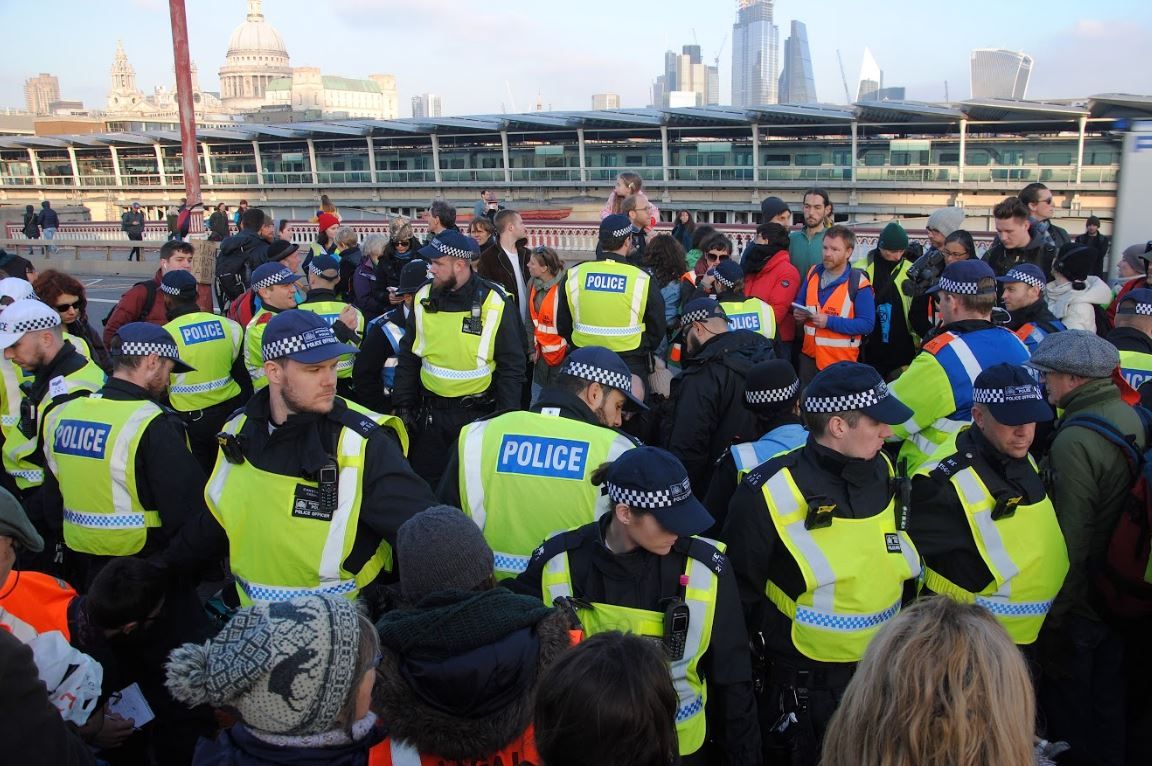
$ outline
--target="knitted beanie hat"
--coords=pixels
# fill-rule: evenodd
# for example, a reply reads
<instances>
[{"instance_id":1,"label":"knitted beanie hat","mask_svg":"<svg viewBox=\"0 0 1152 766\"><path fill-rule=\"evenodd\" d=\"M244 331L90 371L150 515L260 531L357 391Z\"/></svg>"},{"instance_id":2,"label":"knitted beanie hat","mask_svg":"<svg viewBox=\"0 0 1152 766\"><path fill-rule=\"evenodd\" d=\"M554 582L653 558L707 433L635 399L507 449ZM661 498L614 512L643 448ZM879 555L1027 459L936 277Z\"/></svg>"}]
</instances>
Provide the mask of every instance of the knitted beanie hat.
<instances>
[{"instance_id":1,"label":"knitted beanie hat","mask_svg":"<svg viewBox=\"0 0 1152 766\"><path fill-rule=\"evenodd\" d=\"M878 239L878 248L891 251L902 251L907 249L909 244L909 239L907 233L898 222L894 221L888 223L882 231Z\"/></svg>"},{"instance_id":2,"label":"knitted beanie hat","mask_svg":"<svg viewBox=\"0 0 1152 766\"><path fill-rule=\"evenodd\" d=\"M946 207L935 210L928 218L927 227L935 230L946 236L961 228L965 219L964 209L959 207Z\"/></svg>"},{"instance_id":3,"label":"knitted beanie hat","mask_svg":"<svg viewBox=\"0 0 1152 766\"><path fill-rule=\"evenodd\" d=\"M191 706L202 704L233 707L249 728L265 733L300 736L330 731L359 679L356 675L359 653L360 629L357 610L352 601L338 597L311 595L284 602L261 604L240 609L218 635L201 645L186 644L172 651L166 668L168 689L175 698Z\"/></svg>"},{"instance_id":4,"label":"knitted beanie hat","mask_svg":"<svg viewBox=\"0 0 1152 766\"><path fill-rule=\"evenodd\" d=\"M431 507L407 520L398 530L396 551L399 567L399 579L403 598L413 606L432 592L449 589L472 590L494 573L494 555L476 523L457 508L442 505Z\"/></svg>"}]
</instances>

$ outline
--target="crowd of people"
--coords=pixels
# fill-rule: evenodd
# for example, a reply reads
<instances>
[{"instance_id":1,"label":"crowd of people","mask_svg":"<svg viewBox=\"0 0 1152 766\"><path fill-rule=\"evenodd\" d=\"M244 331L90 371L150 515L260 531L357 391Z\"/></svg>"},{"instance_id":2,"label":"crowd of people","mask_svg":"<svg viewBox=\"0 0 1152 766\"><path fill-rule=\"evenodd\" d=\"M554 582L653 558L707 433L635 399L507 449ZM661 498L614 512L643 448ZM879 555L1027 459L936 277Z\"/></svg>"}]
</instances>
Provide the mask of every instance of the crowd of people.
<instances>
[{"instance_id":1,"label":"crowd of people","mask_svg":"<svg viewBox=\"0 0 1152 766\"><path fill-rule=\"evenodd\" d=\"M994 206L997 240L980 254L958 207L933 212L925 249L893 220L863 258L824 189L807 190L799 207L769 196L754 238L740 253L725 235L677 210L672 234L653 233L659 216L635 174L622 173L603 208L595 257L569 265L550 247L530 248L523 218L486 189L466 225L442 199L428 206L425 242L402 216L363 240L326 198L317 211L318 240L304 248L278 235L264 211L243 204L235 234L217 209L216 308L206 307L193 269L198 249L178 236L163 244L155 277L131 287L94 333L82 283L54 270L0 279L0 437L0 707L6 754L21 764L761 764L909 766L1148 763L1152 670L1144 651L1152 624L1152 488L1145 482L1152 416L1152 242L1124 249L1114 287L1106 277L1109 243L1095 220L1075 239L1053 222L1053 192L1035 183Z\"/></svg>"}]
</instances>

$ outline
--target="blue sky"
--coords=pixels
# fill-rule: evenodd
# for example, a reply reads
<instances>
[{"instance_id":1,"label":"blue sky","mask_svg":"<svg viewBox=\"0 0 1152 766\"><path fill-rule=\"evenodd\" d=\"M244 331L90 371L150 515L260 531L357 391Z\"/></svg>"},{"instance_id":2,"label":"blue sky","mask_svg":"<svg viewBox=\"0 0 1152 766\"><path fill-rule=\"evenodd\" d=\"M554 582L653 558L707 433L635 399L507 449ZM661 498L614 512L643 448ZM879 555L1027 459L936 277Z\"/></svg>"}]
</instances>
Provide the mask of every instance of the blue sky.
<instances>
[{"instance_id":1,"label":"blue sky","mask_svg":"<svg viewBox=\"0 0 1152 766\"><path fill-rule=\"evenodd\" d=\"M722 102L729 100L731 76L731 33L736 3L732 0L656 0L652 2L516 0L476 3L452 0L264 0L264 14L285 40L293 66L320 66L325 73L360 78L372 73L393 73L398 79L401 117L410 115L410 96L427 91L441 94L446 114L532 110L539 98L546 109L588 109L592 92L619 92L624 106L645 106L652 80L661 71L664 50L698 41L710 63L723 41L720 64ZM968 55L973 47L1003 47L1030 52L1036 61L1028 96L1032 98L1076 97L1105 92L1152 94L1152 63L1147 41L1152 38L1152 4L1144 0L1105 0L1091 4L1069 0L1017 3L987 0L941 3L894 0L868 3L827 0L821 3L780 0L774 7L782 47L792 18L807 24L819 98L835 103L845 101L836 54L839 48L853 96L866 43L884 71L885 85L905 85L910 99L943 100L945 80L953 101L969 96ZM114 5L77 0L60 0L50 5L19 0L0 0L0 29L5 30L5 65L0 75L0 107L23 108L23 80L41 71L59 76L63 98L83 100L89 107L103 107L117 38L122 39L142 89L173 83L168 0L122 0ZM247 0L202 0L187 3L192 54L204 89L216 91L230 33L245 17Z\"/></svg>"}]
</instances>

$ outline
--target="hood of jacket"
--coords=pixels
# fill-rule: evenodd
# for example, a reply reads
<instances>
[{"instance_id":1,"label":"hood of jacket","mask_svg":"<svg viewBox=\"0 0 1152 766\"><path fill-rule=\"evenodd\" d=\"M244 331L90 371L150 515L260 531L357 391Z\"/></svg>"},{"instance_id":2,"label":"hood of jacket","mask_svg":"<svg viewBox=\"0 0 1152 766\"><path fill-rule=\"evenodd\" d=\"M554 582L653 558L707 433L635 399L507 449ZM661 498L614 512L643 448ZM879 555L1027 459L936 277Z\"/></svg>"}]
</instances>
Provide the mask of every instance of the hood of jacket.
<instances>
[{"instance_id":1,"label":"hood of jacket","mask_svg":"<svg viewBox=\"0 0 1152 766\"><path fill-rule=\"evenodd\" d=\"M1088 303L1102 305L1106 305L1112 301L1112 291L1108 284L1095 275L1090 275L1084 283L1084 289L1077 290L1071 282L1058 283L1050 281L1045 290L1049 306L1056 315L1062 315L1061 307L1076 303Z\"/></svg>"},{"instance_id":2,"label":"hood of jacket","mask_svg":"<svg viewBox=\"0 0 1152 766\"><path fill-rule=\"evenodd\" d=\"M756 274L769 265L775 265L774 261L787 260L789 256L787 249L775 250L771 246L759 244L754 242L748 247L741 263L745 275Z\"/></svg>"},{"instance_id":3,"label":"hood of jacket","mask_svg":"<svg viewBox=\"0 0 1152 766\"><path fill-rule=\"evenodd\" d=\"M1039 324L1057 322L1057 318L1051 311L1043 295L1040 299L1029 305L1012 312L1010 322L1005 326L1014 331L1031 322Z\"/></svg>"},{"instance_id":4,"label":"hood of jacket","mask_svg":"<svg viewBox=\"0 0 1152 766\"><path fill-rule=\"evenodd\" d=\"M408 743L422 753L434 753L446 759L463 760L477 759L499 750L523 733L532 720L537 677L570 643L567 616L555 611L530 627L520 628L489 644L449 656L404 657L389 648L383 648L376 693L391 737Z\"/></svg>"},{"instance_id":5,"label":"hood of jacket","mask_svg":"<svg viewBox=\"0 0 1152 766\"><path fill-rule=\"evenodd\" d=\"M742 375L746 375L750 367L759 362L774 358L774 350L771 341L758 333L748 330L741 329L729 331L713 337L703 344L685 363L685 375L695 368L702 368L710 364L722 364Z\"/></svg>"}]
</instances>

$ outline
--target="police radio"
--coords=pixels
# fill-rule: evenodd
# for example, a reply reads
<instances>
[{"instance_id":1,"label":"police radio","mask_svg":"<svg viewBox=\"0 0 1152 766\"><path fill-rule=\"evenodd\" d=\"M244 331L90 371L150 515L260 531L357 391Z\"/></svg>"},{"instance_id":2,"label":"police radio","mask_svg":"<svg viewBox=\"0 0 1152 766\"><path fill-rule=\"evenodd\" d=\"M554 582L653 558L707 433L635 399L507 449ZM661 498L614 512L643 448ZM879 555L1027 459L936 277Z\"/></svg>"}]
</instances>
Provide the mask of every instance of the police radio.
<instances>
[{"instance_id":1,"label":"police radio","mask_svg":"<svg viewBox=\"0 0 1152 766\"><path fill-rule=\"evenodd\" d=\"M328 464L321 468L318 475L319 502L320 510L330 518L338 506L338 478L339 472L338 465L334 460L330 460Z\"/></svg>"},{"instance_id":2,"label":"police radio","mask_svg":"<svg viewBox=\"0 0 1152 766\"><path fill-rule=\"evenodd\" d=\"M911 480L908 475L907 468L907 458L899 460L897 474L895 480L895 487L894 498L896 506L896 530L901 531L907 531L909 521L911 498Z\"/></svg>"},{"instance_id":3,"label":"police radio","mask_svg":"<svg viewBox=\"0 0 1152 766\"><path fill-rule=\"evenodd\" d=\"M690 609L683 599L679 598L669 599L664 611L663 644L668 658L672 661L678 661L683 659L686 647L690 617Z\"/></svg>"},{"instance_id":4,"label":"police radio","mask_svg":"<svg viewBox=\"0 0 1152 766\"><path fill-rule=\"evenodd\" d=\"M805 529L810 530L820 529L828 527L832 525L836 504L826 502L828 498L815 498L808 502L807 512L804 522Z\"/></svg>"},{"instance_id":5,"label":"police radio","mask_svg":"<svg viewBox=\"0 0 1152 766\"><path fill-rule=\"evenodd\" d=\"M238 439L235 434L228 432L221 432L216 435L217 442L226 461L233 464L241 464L245 462L244 454Z\"/></svg>"},{"instance_id":6,"label":"police radio","mask_svg":"<svg viewBox=\"0 0 1152 766\"><path fill-rule=\"evenodd\" d=\"M37 425L38 417L37 408L29 398L22 398L20 405L20 416L18 426L20 433L26 438L32 438L36 436L38 431Z\"/></svg>"}]
</instances>

